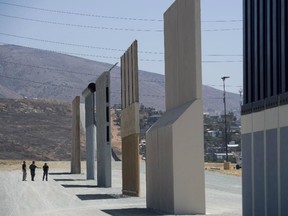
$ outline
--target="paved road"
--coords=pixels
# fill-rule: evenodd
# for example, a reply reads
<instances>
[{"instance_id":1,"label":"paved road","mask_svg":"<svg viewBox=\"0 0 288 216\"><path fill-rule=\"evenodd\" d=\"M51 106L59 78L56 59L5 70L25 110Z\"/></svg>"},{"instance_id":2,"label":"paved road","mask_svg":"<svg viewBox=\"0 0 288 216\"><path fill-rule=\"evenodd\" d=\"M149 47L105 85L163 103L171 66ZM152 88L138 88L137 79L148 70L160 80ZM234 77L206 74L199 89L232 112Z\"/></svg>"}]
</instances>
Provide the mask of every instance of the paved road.
<instances>
[{"instance_id":1,"label":"paved road","mask_svg":"<svg viewBox=\"0 0 288 216\"><path fill-rule=\"evenodd\" d=\"M48 182L41 180L42 171L37 170L36 177L34 182L30 181L30 177L26 182L21 182L21 170L13 171L0 171L0 216L32 216L36 215L71 216L122 215L162 215L146 209L145 194L146 189L145 184L145 164L143 163L141 169L141 197L137 198L133 197L126 197L121 195L121 162L113 162L113 170L112 175L113 177L112 188L98 188L95 180L85 180L86 176L85 173L77 175L67 173L69 170L55 170L50 166L51 171ZM218 216L238 216L242 215L241 210L241 178L237 177L210 172L206 172L206 203L207 215Z\"/></svg>"}]
</instances>

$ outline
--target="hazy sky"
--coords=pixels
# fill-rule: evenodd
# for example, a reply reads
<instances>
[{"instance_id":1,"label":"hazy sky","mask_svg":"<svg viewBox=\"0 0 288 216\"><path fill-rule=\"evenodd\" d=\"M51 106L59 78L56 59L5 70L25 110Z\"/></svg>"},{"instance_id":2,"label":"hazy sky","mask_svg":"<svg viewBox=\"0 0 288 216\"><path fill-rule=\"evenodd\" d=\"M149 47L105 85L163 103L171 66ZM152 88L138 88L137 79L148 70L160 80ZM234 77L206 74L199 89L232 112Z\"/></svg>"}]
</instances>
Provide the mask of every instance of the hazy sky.
<instances>
[{"instance_id":1,"label":"hazy sky","mask_svg":"<svg viewBox=\"0 0 288 216\"><path fill-rule=\"evenodd\" d=\"M138 49L139 69L157 73L164 74L164 51L163 14L175 0L147 0L143 1L127 0L48 0L0 0L0 44L12 44L60 52L94 60L113 64L119 62L119 58L136 38L138 42ZM202 83L223 90L221 76L230 76L231 78L226 81L227 91L238 93L242 86L242 0L201 0L202 35Z\"/></svg>"}]
</instances>

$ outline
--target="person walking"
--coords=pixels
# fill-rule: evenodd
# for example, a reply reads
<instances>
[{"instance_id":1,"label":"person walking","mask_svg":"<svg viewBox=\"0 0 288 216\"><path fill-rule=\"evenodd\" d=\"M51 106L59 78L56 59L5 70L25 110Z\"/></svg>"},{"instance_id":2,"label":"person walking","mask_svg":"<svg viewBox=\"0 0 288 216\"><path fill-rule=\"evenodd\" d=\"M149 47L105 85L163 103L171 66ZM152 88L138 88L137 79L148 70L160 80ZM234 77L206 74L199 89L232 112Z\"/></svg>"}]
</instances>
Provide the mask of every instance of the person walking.
<instances>
[{"instance_id":1,"label":"person walking","mask_svg":"<svg viewBox=\"0 0 288 216\"><path fill-rule=\"evenodd\" d=\"M38 168L35 164L35 161L32 161L32 163L29 167L31 176L31 180L34 181L35 173L35 169Z\"/></svg>"},{"instance_id":2,"label":"person walking","mask_svg":"<svg viewBox=\"0 0 288 216\"><path fill-rule=\"evenodd\" d=\"M27 162L23 161L22 168L22 173L23 173L22 177L22 181L26 181L27 174L26 167L26 163Z\"/></svg>"},{"instance_id":3,"label":"person walking","mask_svg":"<svg viewBox=\"0 0 288 216\"><path fill-rule=\"evenodd\" d=\"M45 176L46 177L46 181L48 181L48 173L49 167L46 162L43 167L43 177L42 181L44 181Z\"/></svg>"}]
</instances>

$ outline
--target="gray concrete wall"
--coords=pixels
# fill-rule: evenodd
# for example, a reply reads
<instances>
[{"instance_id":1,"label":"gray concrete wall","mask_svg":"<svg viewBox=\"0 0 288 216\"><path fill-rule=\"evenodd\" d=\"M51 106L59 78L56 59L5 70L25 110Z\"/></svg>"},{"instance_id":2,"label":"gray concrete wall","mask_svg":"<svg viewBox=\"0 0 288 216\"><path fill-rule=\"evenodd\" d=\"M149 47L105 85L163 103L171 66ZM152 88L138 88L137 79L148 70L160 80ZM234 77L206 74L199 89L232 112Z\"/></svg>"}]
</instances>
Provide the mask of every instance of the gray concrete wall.
<instances>
[{"instance_id":1,"label":"gray concrete wall","mask_svg":"<svg viewBox=\"0 0 288 216\"><path fill-rule=\"evenodd\" d=\"M111 176L111 133L110 110L110 72L103 72L96 82L96 116L97 138L97 182L98 186L103 187L111 187L111 181L112 183Z\"/></svg>"},{"instance_id":2,"label":"gray concrete wall","mask_svg":"<svg viewBox=\"0 0 288 216\"><path fill-rule=\"evenodd\" d=\"M166 112L149 130L146 135L146 158L147 168L146 172L147 182L147 207L173 214L205 214L205 191L204 164L203 117L202 98L201 48L200 11L200 0L176 0L170 8L165 12L164 17L165 55L165 70Z\"/></svg>"},{"instance_id":3,"label":"gray concrete wall","mask_svg":"<svg viewBox=\"0 0 288 216\"><path fill-rule=\"evenodd\" d=\"M96 151L97 153L96 146L96 127L95 125L91 125L86 127L86 175L87 179L96 179L95 171L96 167L95 168L96 156Z\"/></svg>"},{"instance_id":4,"label":"gray concrete wall","mask_svg":"<svg viewBox=\"0 0 288 216\"><path fill-rule=\"evenodd\" d=\"M73 174L77 174L81 173L81 169L80 146L80 96L76 96L73 101L72 104L72 143L71 162L71 173Z\"/></svg>"},{"instance_id":5,"label":"gray concrete wall","mask_svg":"<svg viewBox=\"0 0 288 216\"><path fill-rule=\"evenodd\" d=\"M286 165L288 164L288 149L287 145L288 135L288 120L287 116L288 110L288 105L281 106L245 115L242 116L242 151L243 169L242 173L243 203L243 216L258 215L277 216L288 215L288 206L287 208L288 197L287 193L288 189L288 173Z\"/></svg>"},{"instance_id":6,"label":"gray concrete wall","mask_svg":"<svg viewBox=\"0 0 288 216\"><path fill-rule=\"evenodd\" d=\"M82 92L82 94L85 98L85 115L86 147L86 175L87 179L95 179L95 162L96 156L95 158L96 152L96 127L95 122L96 124L95 111L95 93L94 95L95 89L95 83L90 83L88 87ZM93 86L93 89L90 89L89 87Z\"/></svg>"},{"instance_id":7,"label":"gray concrete wall","mask_svg":"<svg viewBox=\"0 0 288 216\"><path fill-rule=\"evenodd\" d=\"M184 103L193 100L202 98L202 89L200 85L202 85L201 60L201 42L200 19L200 2L196 0L180 1L176 0L170 8L164 13L165 55L165 78L166 86L165 84L166 100L166 110L172 109Z\"/></svg>"}]
</instances>

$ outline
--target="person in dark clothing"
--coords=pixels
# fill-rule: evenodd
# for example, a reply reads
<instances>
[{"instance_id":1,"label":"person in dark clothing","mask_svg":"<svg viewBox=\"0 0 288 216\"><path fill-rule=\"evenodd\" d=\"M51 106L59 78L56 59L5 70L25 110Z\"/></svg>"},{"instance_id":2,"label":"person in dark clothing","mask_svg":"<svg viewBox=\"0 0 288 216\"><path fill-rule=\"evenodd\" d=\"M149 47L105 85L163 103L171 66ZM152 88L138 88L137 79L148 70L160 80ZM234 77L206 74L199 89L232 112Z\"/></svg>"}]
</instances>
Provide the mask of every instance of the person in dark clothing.
<instances>
[{"instance_id":1,"label":"person in dark clothing","mask_svg":"<svg viewBox=\"0 0 288 216\"><path fill-rule=\"evenodd\" d=\"M48 181L48 173L49 167L46 162L43 167L43 180L42 180L43 182L45 177L46 177L46 181Z\"/></svg>"},{"instance_id":2,"label":"person in dark clothing","mask_svg":"<svg viewBox=\"0 0 288 216\"><path fill-rule=\"evenodd\" d=\"M23 178L22 176L22 181L26 181L27 174L26 167L26 163L27 162L23 161L22 168Z\"/></svg>"},{"instance_id":3,"label":"person in dark clothing","mask_svg":"<svg viewBox=\"0 0 288 216\"><path fill-rule=\"evenodd\" d=\"M35 169L38 168L35 164L35 161L32 161L32 163L29 167L31 175L31 180L34 181L35 173Z\"/></svg>"}]
</instances>

